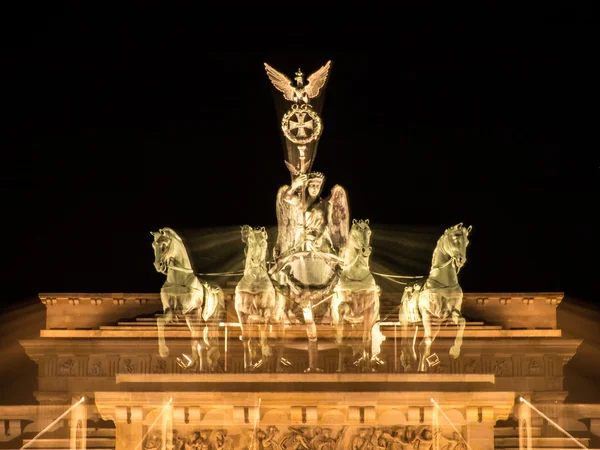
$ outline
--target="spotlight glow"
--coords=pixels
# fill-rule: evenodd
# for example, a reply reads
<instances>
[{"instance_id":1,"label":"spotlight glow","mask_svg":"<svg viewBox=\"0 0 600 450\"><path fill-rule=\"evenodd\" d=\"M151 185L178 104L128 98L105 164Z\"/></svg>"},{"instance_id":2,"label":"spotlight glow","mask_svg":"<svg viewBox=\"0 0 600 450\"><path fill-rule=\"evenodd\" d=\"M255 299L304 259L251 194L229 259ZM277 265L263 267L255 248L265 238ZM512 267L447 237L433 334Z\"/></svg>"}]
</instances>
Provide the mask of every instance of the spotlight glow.
<instances>
[{"instance_id":1,"label":"spotlight glow","mask_svg":"<svg viewBox=\"0 0 600 450\"><path fill-rule=\"evenodd\" d=\"M430 400L444 417L451 426L462 440L468 448L469 450L473 450L469 444L464 438L462 434L453 423L441 408L432 396Z\"/></svg>"},{"instance_id":2,"label":"spotlight glow","mask_svg":"<svg viewBox=\"0 0 600 450\"><path fill-rule=\"evenodd\" d=\"M256 434L256 430L258 423L260 415L261 398L259 396L257 407L256 414L254 422L253 431L253 439L255 439Z\"/></svg>"},{"instance_id":3,"label":"spotlight glow","mask_svg":"<svg viewBox=\"0 0 600 450\"><path fill-rule=\"evenodd\" d=\"M588 448L581 443L565 430L543 413L522 397L520 397L520 401L528 406L528 407L536 412L544 418L557 429L562 432L580 447L587 450Z\"/></svg>"},{"instance_id":4,"label":"spotlight glow","mask_svg":"<svg viewBox=\"0 0 600 450\"><path fill-rule=\"evenodd\" d=\"M22 450L28 447L33 444L36 440L50 429L63 418L71 411L85 400L85 397L82 396L81 399L74 404L56 419L41 431L32 439L22 446L20 450Z\"/></svg>"},{"instance_id":5,"label":"spotlight glow","mask_svg":"<svg viewBox=\"0 0 600 450\"><path fill-rule=\"evenodd\" d=\"M170 397L169 401L165 404L161 411L150 426L146 432L142 437L139 443L136 445L135 450L137 450L143 444L144 440L153 428L172 402L172 397Z\"/></svg>"}]
</instances>

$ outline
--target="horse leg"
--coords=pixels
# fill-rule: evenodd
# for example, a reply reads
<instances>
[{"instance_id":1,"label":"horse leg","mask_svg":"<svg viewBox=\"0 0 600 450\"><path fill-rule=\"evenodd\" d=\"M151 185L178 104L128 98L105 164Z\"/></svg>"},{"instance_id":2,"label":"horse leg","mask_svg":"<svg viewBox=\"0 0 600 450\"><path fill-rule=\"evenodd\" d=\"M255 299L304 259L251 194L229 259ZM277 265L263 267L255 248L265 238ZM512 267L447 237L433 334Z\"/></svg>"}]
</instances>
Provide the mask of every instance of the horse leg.
<instances>
[{"instance_id":1,"label":"horse leg","mask_svg":"<svg viewBox=\"0 0 600 450\"><path fill-rule=\"evenodd\" d=\"M252 369L254 364L253 358L254 358L253 352L252 331L252 325L249 321L246 314L238 313L239 318L241 326L241 335L242 339L243 351L244 371L249 373Z\"/></svg>"},{"instance_id":2,"label":"horse leg","mask_svg":"<svg viewBox=\"0 0 600 450\"><path fill-rule=\"evenodd\" d=\"M365 292L363 300L363 321L363 334L362 338L364 359L365 365L363 370L369 372L375 371L372 360L373 356L372 347L372 330L374 323L374 316L375 310L371 305L366 308L365 304L370 304L373 294Z\"/></svg>"},{"instance_id":3,"label":"horse leg","mask_svg":"<svg viewBox=\"0 0 600 450\"><path fill-rule=\"evenodd\" d=\"M247 293L237 291L236 294L235 306L237 313L239 322L241 326L241 335L243 350L243 356L244 372L250 372L254 366L252 350L253 346L252 340L253 326L247 307L252 302L252 298Z\"/></svg>"},{"instance_id":4,"label":"horse leg","mask_svg":"<svg viewBox=\"0 0 600 450\"><path fill-rule=\"evenodd\" d=\"M252 330L253 324L246 322L241 324L242 330L242 340L243 350L244 372L250 372L253 370L254 362L253 343Z\"/></svg>"},{"instance_id":5,"label":"horse leg","mask_svg":"<svg viewBox=\"0 0 600 450\"><path fill-rule=\"evenodd\" d=\"M276 291L275 296L275 306L271 315L270 319L272 323L273 336L272 337L275 342L276 354L276 360L275 369L277 373L285 373L293 364L284 357L285 347L285 326L288 310L287 300L281 293Z\"/></svg>"},{"instance_id":6,"label":"horse leg","mask_svg":"<svg viewBox=\"0 0 600 450\"><path fill-rule=\"evenodd\" d=\"M185 320L191 334L191 342L192 358L186 368L191 371L204 371L204 361L202 357L203 348L202 337L202 328L200 324L201 319L199 310L195 309L185 314Z\"/></svg>"},{"instance_id":7,"label":"horse leg","mask_svg":"<svg viewBox=\"0 0 600 450\"><path fill-rule=\"evenodd\" d=\"M381 352L381 344L386 340L385 336L381 333L380 322L380 306L379 295L380 291L378 287L375 291L370 292L368 299L367 307L365 309L365 313L368 319L371 329L367 330L368 336L369 363L373 371L384 363L378 356Z\"/></svg>"},{"instance_id":8,"label":"horse leg","mask_svg":"<svg viewBox=\"0 0 600 450\"><path fill-rule=\"evenodd\" d=\"M412 345L413 339L410 339L408 335L409 326L409 319L407 307L408 298L403 297L400 309L399 319L401 334L401 350L400 361L405 372L412 372L412 365L416 358ZM415 334L417 332L415 328Z\"/></svg>"},{"instance_id":9,"label":"horse leg","mask_svg":"<svg viewBox=\"0 0 600 450\"><path fill-rule=\"evenodd\" d=\"M316 337L308 339L308 347L309 367L304 371L307 373L319 373L324 371L320 368L316 366L318 366L318 341Z\"/></svg>"},{"instance_id":10,"label":"horse leg","mask_svg":"<svg viewBox=\"0 0 600 450\"><path fill-rule=\"evenodd\" d=\"M336 372L339 373L344 373L346 370L346 359L349 355L349 348L344 340L344 318L342 315L342 320L336 327L336 336L335 340L337 345L338 351L338 366Z\"/></svg>"},{"instance_id":11,"label":"horse leg","mask_svg":"<svg viewBox=\"0 0 600 450\"><path fill-rule=\"evenodd\" d=\"M432 314L428 311L422 311L424 331L424 336L421 342L420 347L420 351L419 372L426 372L428 367L431 366L427 360L431 354L431 347L433 342L437 336L439 332L440 328L439 324L432 326L431 320ZM425 364L427 361L427 367Z\"/></svg>"},{"instance_id":12,"label":"horse leg","mask_svg":"<svg viewBox=\"0 0 600 450\"><path fill-rule=\"evenodd\" d=\"M452 312L452 322L458 325L457 333L454 344L450 349L449 353L451 357L455 359L459 357L460 353L466 321L459 310L455 309Z\"/></svg>"},{"instance_id":13,"label":"horse leg","mask_svg":"<svg viewBox=\"0 0 600 450\"><path fill-rule=\"evenodd\" d=\"M272 350L270 345L269 336L269 324L264 322L264 319L261 319L261 321L258 325L258 343L260 350L261 359L260 360L260 366L262 366L264 371L269 372L273 371L271 366L273 358Z\"/></svg>"},{"instance_id":14,"label":"horse leg","mask_svg":"<svg viewBox=\"0 0 600 450\"><path fill-rule=\"evenodd\" d=\"M164 331L166 323L170 323L173 319L173 310L169 305L168 298L167 294L161 292L161 300L163 304L164 314L160 315L157 319L158 342L159 348L159 355L164 358L169 356L169 350L166 344Z\"/></svg>"},{"instance_id":15,"label":"horse leg","mask_svg":"<svg viewBox=\"0 0 600 450\"><path fill-rule=\"evenodd\" d=\"M241 336L243 351L243 363L244 371L246 372L248 368L249 360L248 362L249 354L248 356L247 340L248 342L246 324L240 319ZM239 313L238 316L239 318Z\"/></svg>"},{"instance_id":16,"label":"horse leg","mask_svg":"<svg viewBox=\"0 0 600 450\"><path fill-rule=\"evenodd\" d=\"M206 370L210 372L221 372L222 369L219 363L221 354L220 351L218 334L218 325L212 324L213 323L206 325L205 329L207 333L206 339L207 343L206 356Z\"/></svg>"},{"instance_id":17,"label":"horse leg","mask_svg":"<svg viewBox=\"0 0 600 450\"><path fill-rule=\"evenodd\" d=\"M331 307L332 311L332 322L335 328L335 340L338 350L338 367L336 371L342 374L345 370L345 360L347 347L344 338L345 337L344 332L345 319L348 306L346 302L347 292L338 291Z\"/></svg>"},{"instance_id":18,"label":"horse leg","mask_svg":"<svg viewBox=\"0 0 600 450\"><path fill-rule=\"evenodd\" d=\"M430 356L430 352L432 343L431 324L431 317L429 311L421 311L422 321L424 330L423 334L423 338L420 343L419 348L419 355L418 372L427 372L426 360Z\"/></svg>"},{"instance_id":19,"label":"horse leg","mask_svg":"<svg viewBox=\"0 0 600 450\"><path fill-rule=\"evenodd\" d=\"M214 315L204 322L203 333L203 338L202 340L204 352L201 352L200 361L204 359L205 363L204 367L204 371L209 372L221 372L222 368L220 364L220 341L219 336L220 322L224 320L223 314L219 313Z\"/></svg>"},{"instance_id":20,"label":"horse leg","mask_svg":"<svg viewBox=\"0 0 600 450\"><path fill-rule=\"evenodd\" d=\"M315 324L311 306L303 309L303 315L307 333L308 341L308 367L304 372L309 373L322 372L322 369L318 368L318 345L316 324Z\"/></svg>"},{"instance_id":21,"label":"horse leg","mask_svg":"<svg viewBox=\"0 0 600 450\"><path fill-rule=\"evenodd\" d=\"M276 350L276 373L282 373L286 372L287 367L291 366L290 362L284 358L285 342L285 326L282 319L277 323L273 325L275 336L276 344L275 342Z\"/></svg>"}]
</instances>

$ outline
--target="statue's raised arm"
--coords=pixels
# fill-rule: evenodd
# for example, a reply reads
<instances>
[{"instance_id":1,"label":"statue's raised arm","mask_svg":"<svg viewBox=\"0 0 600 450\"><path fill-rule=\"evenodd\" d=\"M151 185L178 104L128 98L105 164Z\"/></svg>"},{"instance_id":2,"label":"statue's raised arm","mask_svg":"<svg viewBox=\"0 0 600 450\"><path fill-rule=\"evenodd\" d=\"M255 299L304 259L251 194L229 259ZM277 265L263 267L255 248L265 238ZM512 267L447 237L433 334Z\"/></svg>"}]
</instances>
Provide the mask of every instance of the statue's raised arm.
<instances>
[{"instance_id":1,"label":"statue's raised arm","mask_svg":"<svg viewBox=\"0 0 600 450\"><path fill-rule=\"evenodd\" d=\"M284 186L279 189L277 199L278 238L274 251L274 257L278 259L293 253L302 252L317 252L338 256L339 251L346 241L348 232L348 209L346 195L342 188L337 185L332 191L332 196L323 200L320 195L322 191L325 176L319 172L312 172L308 174L298 174L294 179L291 186ZM335 236L336 247L331 236ZM330 225L330 219L334 220Z\"/></svg>"}]
</instances>

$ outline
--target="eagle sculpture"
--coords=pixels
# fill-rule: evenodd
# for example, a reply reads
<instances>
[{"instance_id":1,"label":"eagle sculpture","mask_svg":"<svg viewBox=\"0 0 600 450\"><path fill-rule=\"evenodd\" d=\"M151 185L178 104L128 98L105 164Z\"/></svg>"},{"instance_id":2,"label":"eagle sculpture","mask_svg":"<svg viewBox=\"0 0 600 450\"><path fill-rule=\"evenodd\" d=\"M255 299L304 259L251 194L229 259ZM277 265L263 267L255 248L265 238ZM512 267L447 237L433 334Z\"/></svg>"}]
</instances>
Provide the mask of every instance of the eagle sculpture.
<instances>
[{"instance_id":1,"label":"eagle sculpture","mask_svg":"<svg viewBox=\"0 0 600 450\"><path fill-rule=\"evenodd\" d=\"M283 93L285 99L293 102L297 104L300 103L308 104L310 98L318 97L319 93L326 83L331 66L331 61L328 61L327 63L308 77L305 84L304 79L304 75L300 69L295 74L295 86L288 77L273 68L264 62L267 74L274 87Z\"/></svg>"}]
</instances>

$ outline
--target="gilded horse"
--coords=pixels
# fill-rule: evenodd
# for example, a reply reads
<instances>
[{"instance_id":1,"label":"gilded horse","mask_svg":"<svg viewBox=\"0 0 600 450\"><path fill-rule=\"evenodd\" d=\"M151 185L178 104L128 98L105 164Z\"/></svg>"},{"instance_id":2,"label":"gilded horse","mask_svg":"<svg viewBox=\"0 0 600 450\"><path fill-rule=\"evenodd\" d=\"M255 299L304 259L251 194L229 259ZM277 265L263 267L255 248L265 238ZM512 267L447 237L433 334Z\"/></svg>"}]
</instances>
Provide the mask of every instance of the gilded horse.
<instances>
[{"instance_id":1,"label":"gilded horse","mask_svg":"<svg viewBox=\"0 0 600 450\"><path fill-rule=\"evenodd\" d=\"M241 229L242 241L246 243L244 275L235 288L235 307L241 327L244 350L244 370L250 372L261 368L266 371L270 371L274 357L276 358L276 371L281 372L288 361L283 359L283 345L285 310L286 298L275 289L266 267L266 259L268 244L268 235L265 227L255 228L245 225ZM273 355L273 347L277 348L277 355ZM272 345L274 338L276 345Z\"/></svg>"},{"instance_id":2,"label":"gilded horse","mask_svg":"<svg viewBox=\"0 0 600 450\"><path fill-rule=\"evenodd\" d=\"M454 344L450 349L449 353L451 357L456 359L460 354L464 330L466 322L461 312L463 293L458 281L458 273L466 262L466 250L469 243L468 237L473 227L465 227L460 223L445 230L444 234L440 237L433 253L431 269L428 277L406 286L400 305L399 321L403 329L403 341L401 357L402 364L405 370L411 370L413 361L418 360L417 369L421 373L427 371L426 363L432 366L440 362L430 358L438 355L431 355L431 345L439 331L441 323L451 321L458 326L457 333ZM422 323L423 329L423 338L420 343L417 351L409 345L408 332L408 325Z\"/></svg>"},{"instance_id":3,"label":"gilded horse","mask_svg":"<svg viewBox=\"0 0 600 450\"><path fill-rule=\"evenodd\" d=\"M377 357L382 336L379 332L379 314L380 304L379 300L380 288L376 283L370 269L369 261L372 249L370 242L372 232L369 226L369 220L358 220L354 219L349 234L348 243L344 251L344 260L339 280L335 288L335 296L332 302L331 309L332 322L336 330L336 340L339 350L338 372L344 371L344 349L349 343L353 350L353 354L356 358L353 364L359 366L366 371L372 371L380 361Z\"/></svg>"},{"instance_id":4,"label":"gilded horse","mask_svg":"<svg viewBox=\"0 0 600 450\"><path fill-rule=\"evenodd\" d=\"M151 232L154 238L152 245L155 257L154 266L157 271L166 275L166 280L161 289L160 294L164 314L157 319L159 353L161 357L166 357L170 354L166 344L164 331L166 323L171 323L180 318L184 319L191 333L192 356L183 355L184 359L178 358L179 365L191 371L208 372L219 370L218 361L220 355L218 333L219 324L225 317L224 294L220 287L199 279L193 270L186 248L182 239L172 228L163 228L156 232Z\"/></svg>"}]
</instances>

